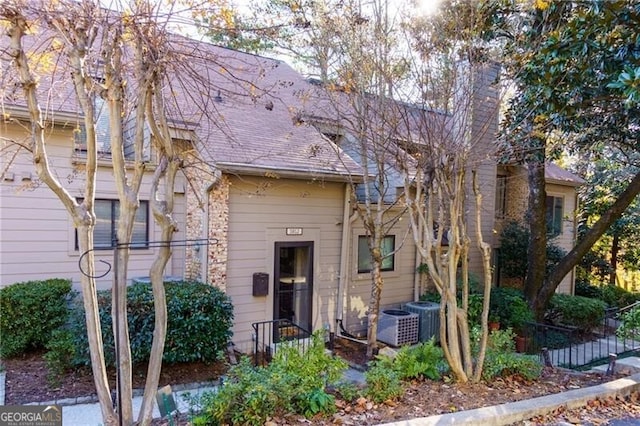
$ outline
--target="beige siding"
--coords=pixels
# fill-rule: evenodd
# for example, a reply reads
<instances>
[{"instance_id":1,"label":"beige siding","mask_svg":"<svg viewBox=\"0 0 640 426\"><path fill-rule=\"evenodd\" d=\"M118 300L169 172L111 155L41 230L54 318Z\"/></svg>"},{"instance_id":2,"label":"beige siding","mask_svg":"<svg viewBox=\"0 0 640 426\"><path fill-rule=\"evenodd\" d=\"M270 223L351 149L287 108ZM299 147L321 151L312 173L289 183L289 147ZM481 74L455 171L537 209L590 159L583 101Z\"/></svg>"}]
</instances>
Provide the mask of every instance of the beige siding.
<instances>
[{"instance_id":1,"label":"beige siding","mask_svg":"<svg viewBox=\"0 0 640 426\"><path fill-rule=\"evenodd\" d=\"M79 254L75 247L75 230L72 222L62 204L50 189L39 183L29 155L22 153L11 162L0 185L0 287L16 282L57 277L70 278L77 284L81 278L78 266ZM76 164L72 161L73 150L71 130L56 129L48 136L47 145L53 172L73 197L82 197L84 181L81 161ZM96 183L96 198L117 199L112 170L107 166L108 162L101 162ZM129 271L129 277L147 276L149 267L155 254L155 250L132 250ZM5 124L0 127L0 135L4 138L15 140L24 140L26 136L17 127ZM149 239L159 239L159 231L149 213ZM96 259L111 262L112 256L111 251L96 251ZM10 148L2 151L1 161L3 169L12 157ZM182 269L176 264L168 266L167 275L182 275ZM148 200L150 187L146 180L140 193L140 199ZM106 288L110 286L112 274L98 281L98 288ZM184 209L182 200L177 198L178 211Z\"/></svg>"},{"instance_id":2,"label":"beige siding","mask_svg":"<svg viewBox=\"0 0 640 426\"><path fill-rule=\"evenodd\" d=\"M328 325L333 328L335 318L340 256L344 191L344 184L311 182L269 178L230 177L228 262L226 290L234 305L235 319L233 341L241 351L250 351L252 342L252 323L273 319L274 242L279 241L314 241L314 277L313 322L314 329ZM269 296L253 297L252 292L252 275L256 272L269 273ZM303 228L303 236L286 236L286 227Z\"/></svg>"},{"instance_id":3,"label":"beige siding","mask_svg":"<svg viewBox=\"0 0 640 426\"><path fill-rule=\"evenodd\" d=\"M506 185L506 199L505 218L496 221L496 236L499 237L503 224L510 220L522 222L527 210L528 200L528 186L526 168L518 166L506 166L499 171L507 176ZM576 228L577 200L575 187L566 185L546 183L546 195L563 198L563 222L562 233L552 241L567 251L571 250L575 244L576 236ZM557 292L573 294L574 272L572 271L562 281L556 290ZM499 244L498 238L495 242Z\"/></svg>"},{"instance_id":4,"label":"beige siding","mask_svg":"<svg viewBox=\"0 0 640 426\"><path fill-rule=\"evenodd\" d=\"M561 197L563 200L563 222L561 234L551 241L569 252L574 247L576 239L576 218L577 210L575 189L572 187L554 184L546 184L546 192L548 196ZM573 284L574 279L572 271L562 281L555 292L573 294L574 289Z\"/></svg>"},{"instance_id":5,"label":"beige siding","mask_svg":"<svg viewBox=\"0 0 640 426\"><path fill-rule=\"evenodd\" d=\"M402 220L386 235L395 235L396 252L394 262L394 270L382 272L384 283L381 299L381 310L392 308L398 309L403 304L414 300L414 285L416 266L416 256L415 245L411 235L407 233L408 220ZM365 338L367 329L367 315L371 294L372 278L370 273L358 274L358 235L366 235L360 219L354 221L351 233L351 243L349 259L349 269L344 309L344 326L352 334L359 335Z\"/></svg>"}]
</instances>

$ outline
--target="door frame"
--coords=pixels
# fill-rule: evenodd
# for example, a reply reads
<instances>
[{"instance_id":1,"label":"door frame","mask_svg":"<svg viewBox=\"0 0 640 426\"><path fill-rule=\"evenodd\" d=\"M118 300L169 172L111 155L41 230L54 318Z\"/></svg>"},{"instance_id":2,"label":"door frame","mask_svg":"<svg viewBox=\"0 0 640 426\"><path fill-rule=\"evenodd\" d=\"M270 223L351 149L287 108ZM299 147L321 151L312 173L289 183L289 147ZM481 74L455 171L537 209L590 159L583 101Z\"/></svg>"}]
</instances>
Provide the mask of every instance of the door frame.
<instances>
[{"instance_id":1,"label":"door frame","mask_svg":"<svg viewBox=\"0 0 640 426\"><path fill-rule=\"evenodd\" d=\"M296 324L311 332L313 327L313 309L314 287L314 264L315 260L314 253L314 249L315 241L311 240L299 241L288 241L274 241L274 248L273 265L274 269L273 280L273 310L272 319L277 321L279 310L280 270L280 248L297 248L304 247L308 248L308 257L305 271L308 287L307 292L308 320L308 324Z\"/></svg>"}]
</instances>

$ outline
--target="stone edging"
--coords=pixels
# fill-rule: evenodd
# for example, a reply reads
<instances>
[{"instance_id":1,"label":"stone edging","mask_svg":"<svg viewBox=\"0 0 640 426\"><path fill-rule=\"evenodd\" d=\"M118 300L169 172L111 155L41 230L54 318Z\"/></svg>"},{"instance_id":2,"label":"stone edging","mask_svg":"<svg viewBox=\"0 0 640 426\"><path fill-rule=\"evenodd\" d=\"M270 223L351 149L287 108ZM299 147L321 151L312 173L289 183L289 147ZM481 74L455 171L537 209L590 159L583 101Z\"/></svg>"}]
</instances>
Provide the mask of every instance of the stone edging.
<instances>
[{"instance_id":1,"label":"stone edging","mask_svg":"<svg viewBox=\"0 0 640 426\"><path fill-rule=\"evenodd\" d=\"M418 426L441 425L484 425L498 426L507 425L551 412L560 407L568 409L578 408L586 405L589 400L619 396L625 397L635 391L640 390L640 373L628 377L592 386L520 401L453 413L419 418L397 422L388 423L378 426Z\"/></svg>"},{"instance_id":2,"label":"stone edging","mask_svg":"<svg viewBox=\"0 0 640 426\"><path fill-rule=\"evenodd\" d=\"M24 404L25 405L58 405L65 406L97 403L98 399L96 394L91 394L93 395L70 398L66 398L40 402L35 402ZM197 390L201 388L219 386L221 381L217 380L215 381L199 382L187 384L183 384L171 385L172 391L174 392L192 390ZM142 389L133 389L133 397L139 397L143 396L144 390ZM1 380L2 388L4 391L4 384ZM5 395L3 391L1 395Z\"/></svg>"}]
</instances>

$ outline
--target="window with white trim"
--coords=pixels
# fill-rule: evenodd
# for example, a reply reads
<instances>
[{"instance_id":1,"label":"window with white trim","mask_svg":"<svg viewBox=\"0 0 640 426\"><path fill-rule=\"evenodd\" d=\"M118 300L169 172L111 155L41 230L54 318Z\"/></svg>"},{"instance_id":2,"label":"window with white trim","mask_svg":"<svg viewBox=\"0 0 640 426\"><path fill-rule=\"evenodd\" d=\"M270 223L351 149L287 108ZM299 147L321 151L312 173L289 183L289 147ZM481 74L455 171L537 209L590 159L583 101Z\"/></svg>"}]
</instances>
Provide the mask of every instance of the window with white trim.
<instances>
[{"instance_id":1,"label":"window with white trim","mask_svg":"<svg viewBox=\"0 0 640 426\"><path fill-rule=\"evenodd\" d=\"M563 197L553 196L546 196L546 212L547 234L553 237L562 234L563 222L563 207L564 201Z\"/></svg>"},{"instance_id":2,"label":"window with white trim","mask_svg":"<svg viewBox=\"0 0 640 426\"><path fill-rule=\"evenodd\" d=\"M382 254L383 258L381 268L382 271L393 271L395 267L395 235L388 235L383 238L381 246ZM368 242L368 237L364 235L360 235L358 238L358 273L366 273L371 271L372 267L372 260Z\"/></svg>"},{"instance_id":3,"label":"window with white trim","mask_svg":"<svg viewBox=\"0 0 640 426\"><path fill-rule=\"evenodd\" d=\"M95 199L95 206L96 222L94 230L94 246L96 250L107 250L112 248L117 228L117 221L119 217L119 200ZM149 222L148 224L149 212L148 201L140 201L140 205L136 212L133 228L132 239L131 249L147 249L149 238ZM76 229L75 238L75 249L78 250L78 238Z\"/></svg>"}]
</instances>

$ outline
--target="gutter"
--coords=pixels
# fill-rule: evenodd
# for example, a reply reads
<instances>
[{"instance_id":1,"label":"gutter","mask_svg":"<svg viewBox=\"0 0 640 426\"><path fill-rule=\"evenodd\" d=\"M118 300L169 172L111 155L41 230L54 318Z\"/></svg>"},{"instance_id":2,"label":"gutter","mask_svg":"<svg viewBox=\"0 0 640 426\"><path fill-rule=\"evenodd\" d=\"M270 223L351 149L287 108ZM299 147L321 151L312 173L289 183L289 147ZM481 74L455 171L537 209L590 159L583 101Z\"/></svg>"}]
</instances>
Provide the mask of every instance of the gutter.
<instances>
[{"instance_id":1,"label":"gutter","mask_svg":"<svg viewBox=\"0 0 640 426\"><path fill-rule=\"evenodd\" d=\"M306 169L302 168L296 169L284 169L280 166L250 165L250 164L226 162L217 162L216 167L220 170L227 173L232 174L263 176L267 174L276 175L281 178L303 179L307 180L314 175L321 179L329 181L362 183L363 179L362 175L351 174L347 171L343 172L335 171L329 171L326 169Z\"/></svg>"}]
</instances>

